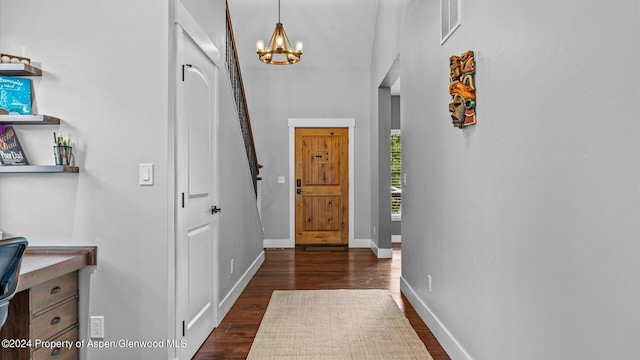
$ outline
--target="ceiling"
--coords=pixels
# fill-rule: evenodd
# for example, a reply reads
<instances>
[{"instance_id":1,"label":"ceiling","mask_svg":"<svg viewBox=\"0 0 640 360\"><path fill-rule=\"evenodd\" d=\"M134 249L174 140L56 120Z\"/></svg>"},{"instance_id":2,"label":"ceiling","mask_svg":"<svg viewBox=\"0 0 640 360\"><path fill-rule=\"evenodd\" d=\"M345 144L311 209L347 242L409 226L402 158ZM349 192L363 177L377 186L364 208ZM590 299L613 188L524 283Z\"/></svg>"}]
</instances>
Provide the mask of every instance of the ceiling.
<instances>
[{"instance_id":1,"label":"ceiling","mask_svg":"<svg viewBox=\"0 0 640 360\"><path fill-rule=\"evenodd\" d=\"M301 61L293 66L306 69L343 69L366 68L370 66L376 19L379 0L280 0L280 19L292 44L296 41L304 41L304 51ZM241 69L271 66L259 62L256 52L256 40L268 41L278 21L278 0L228 0Z\"/></svg>"}]
</instances>

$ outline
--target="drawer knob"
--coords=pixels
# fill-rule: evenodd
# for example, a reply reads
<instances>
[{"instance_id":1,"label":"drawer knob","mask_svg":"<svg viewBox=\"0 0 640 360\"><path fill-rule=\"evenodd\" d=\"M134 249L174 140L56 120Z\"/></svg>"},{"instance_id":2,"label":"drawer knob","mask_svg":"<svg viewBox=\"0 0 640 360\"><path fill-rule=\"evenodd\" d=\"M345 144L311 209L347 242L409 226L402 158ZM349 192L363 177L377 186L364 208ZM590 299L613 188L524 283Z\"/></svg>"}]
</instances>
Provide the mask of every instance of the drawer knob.
<instances>
[{"instance_id":1,"label":"drawer knob","mask_svg":"<svg viewBox=\"0 0 640 360\"><path fill-rule=\"evenodd\" d=\"M62 349L59 347L55 348L51 353L51 357L56 356L60 354Z\"/></svg>"},{"instance_id":2,"label":"drawer knob","mask_svg":"<svg viewBox=\"0 0 640 360\"><path fill-rule=\"evenodd\" d=\"M52 288L50 292L51 295L57 294L61 292L62 290L60 286L56 286Z\"/></svg>"},{"instance_id":3,"label":"drawer knob","mask_svg":"<svg viewBox=\"0 0 640 360\"><path fill-rule=\"evenodd\" d=\"M51 325L56 325L61 322L61 317L59 316L54 317L51 321Z\"/></svg>"}]
</instances>

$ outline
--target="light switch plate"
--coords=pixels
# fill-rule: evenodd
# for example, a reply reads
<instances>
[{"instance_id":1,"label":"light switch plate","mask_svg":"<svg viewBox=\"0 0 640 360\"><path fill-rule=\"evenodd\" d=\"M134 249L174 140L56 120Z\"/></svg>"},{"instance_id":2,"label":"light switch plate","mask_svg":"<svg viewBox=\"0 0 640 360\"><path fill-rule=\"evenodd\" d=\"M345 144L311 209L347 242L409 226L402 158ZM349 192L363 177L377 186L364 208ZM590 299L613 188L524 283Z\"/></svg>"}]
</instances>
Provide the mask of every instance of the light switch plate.
<instances>
[{"instance_id":1,"label":"light switch plate","mask_svg":"<svg viewBox=\"0 0 640 360\"><path fill-rule=\"evenodd\" d=\"M153 163L140 163L139 166L139 184L142 185L153 185L154 181Z\"/></svg>"},{"instance_id":2,"label":"light switch plate","mask_svg":"<svg viewBox=\"0 0 640 360\"><path fill-rule=\"evenodd\" d=\"M278 176L277 181L279 182L277 183L284 184L285 182L285 177L283 176Z\"/></svg>"}]
</instances>

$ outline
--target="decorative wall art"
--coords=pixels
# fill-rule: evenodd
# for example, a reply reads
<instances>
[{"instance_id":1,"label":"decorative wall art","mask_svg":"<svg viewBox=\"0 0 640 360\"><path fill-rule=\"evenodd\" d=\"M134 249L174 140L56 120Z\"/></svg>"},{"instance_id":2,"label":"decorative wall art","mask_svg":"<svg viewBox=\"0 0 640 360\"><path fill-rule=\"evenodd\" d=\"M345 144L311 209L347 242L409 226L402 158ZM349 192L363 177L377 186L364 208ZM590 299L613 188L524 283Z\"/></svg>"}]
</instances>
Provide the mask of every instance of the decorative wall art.
<instances>
[{"instance_id":1,"label":"decorative wall art","mask_svg":"<svg viewBox=\"0 0 640 360\"><path fill-rule=\"evenodd\" d=\"M475 72L475 59L473 51L468 51L458 56L450 56L450 79L449 92L452 97L449 105L453 126L457 127L461 129L465 127L476 123L476 115L475 111L476 103Z\"/></svg>"}]
</instances>

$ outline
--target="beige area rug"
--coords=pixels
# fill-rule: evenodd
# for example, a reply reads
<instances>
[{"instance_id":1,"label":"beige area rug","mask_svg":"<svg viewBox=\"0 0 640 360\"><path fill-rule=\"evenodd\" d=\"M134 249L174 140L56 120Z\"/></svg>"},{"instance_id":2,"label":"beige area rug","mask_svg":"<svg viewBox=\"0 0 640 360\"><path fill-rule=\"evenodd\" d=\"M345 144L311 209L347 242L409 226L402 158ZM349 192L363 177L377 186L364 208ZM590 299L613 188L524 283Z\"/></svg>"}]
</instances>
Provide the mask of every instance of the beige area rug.
<instances>
[{"instance_id":1,"label":"beige area rug","mask_svg":"<svg viewBox=\"0 0 640 360\"><path fill-rule=\"evenodd\" d=\"M247 359L333 359L337 360L350 359L428 359L432 358L388 290L296 290L292 291L274 291L254 341Z\"/></svg>"}]
</instances>

